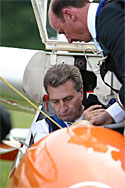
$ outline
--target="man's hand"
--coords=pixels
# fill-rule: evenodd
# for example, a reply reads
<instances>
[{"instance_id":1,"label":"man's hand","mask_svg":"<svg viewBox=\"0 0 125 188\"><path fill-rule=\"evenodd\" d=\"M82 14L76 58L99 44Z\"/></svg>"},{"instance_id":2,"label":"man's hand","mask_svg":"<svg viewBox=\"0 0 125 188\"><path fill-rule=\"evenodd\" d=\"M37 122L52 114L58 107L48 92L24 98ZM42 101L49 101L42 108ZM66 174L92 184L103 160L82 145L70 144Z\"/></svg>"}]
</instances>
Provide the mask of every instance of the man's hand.
<instances>
[{"instance_id":1,"label":"man's hand","mask_svg":"<svg viewBox=\"0 0 125 188\"><path fill-rule=\"evenodd\" d=\"M103 109L101 105L94 105L88 108L88 109L83 112L83 119L86 120L90 121L93 125L99 125L110 124L114 122L113 118L112 118L108 112L104 109Z\"/></svg>"}]
</instances>

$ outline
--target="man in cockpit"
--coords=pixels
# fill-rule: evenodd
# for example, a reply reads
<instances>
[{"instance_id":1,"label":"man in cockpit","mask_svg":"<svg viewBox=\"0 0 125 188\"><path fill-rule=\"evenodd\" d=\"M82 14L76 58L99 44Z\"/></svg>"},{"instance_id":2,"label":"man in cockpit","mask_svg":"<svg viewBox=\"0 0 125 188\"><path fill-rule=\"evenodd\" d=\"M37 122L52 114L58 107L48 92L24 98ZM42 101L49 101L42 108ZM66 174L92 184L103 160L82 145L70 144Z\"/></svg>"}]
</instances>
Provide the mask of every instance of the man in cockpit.
<instances>
[{"instance_id":1,"label":"man in cockpit","mask_svg":"<svg viewBox=\"0 0 125 188\"><path fill-rule=\"evenodd\" d=\"M59 64L51 67L47 72L44 78L44 87L49 97L50 103L55 115L50 118L53 118L62 128L70 126L73 123L80 120L87 120L92 116L96 116L96 115L105 111L105 109L103 109L101 105L94 105L90 107L86 110L84 110L84 106L82 105L83 97L83 82L81 74L78 68L72 65L64 64ZM31 128L31 132L33 136L34 140L34 142L36 142L53 131L59 129L59 127L47 118L40 120L32 124Z\"/></svg>"}]
</instances>

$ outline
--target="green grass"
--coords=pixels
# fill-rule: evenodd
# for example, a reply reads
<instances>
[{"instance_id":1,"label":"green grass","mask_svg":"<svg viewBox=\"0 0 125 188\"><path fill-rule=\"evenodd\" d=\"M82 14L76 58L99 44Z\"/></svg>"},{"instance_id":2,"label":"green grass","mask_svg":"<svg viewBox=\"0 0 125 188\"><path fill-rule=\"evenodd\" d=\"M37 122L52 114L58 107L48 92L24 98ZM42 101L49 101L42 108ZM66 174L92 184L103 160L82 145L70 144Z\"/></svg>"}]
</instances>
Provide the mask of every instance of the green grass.
<instances>
[{"instance_id":1,"label":"green grass","mask_svg":"<svg viewBox=\"0 0 125 188\"><path fill-rule=\"evenodd\" d=\"M9 110L10 115L12 124L12 128L30 128L30 126L33 120L34 116L34 114L28 113L27 112L15 111ZM10 170L13 163L14 162L8 161L0 160L0 188L5 188L6 186L7 181Z\"/></svg>"},{"instance_id":2,"label":"green grass","mask_svg":"<svg viewBox=\"0 0 125 188\"><path fill-rule=\"evenodd\" d=\"M20 111L15 111L9 110L10 115L12 124L12 128L30 128L30 126L33 120L34 116L34 114Z\"/></svg>"},{"instance_id":3,"label":"green grass","mask_svg":"<svg viewBox=\"0 0 125 188\"><path fill-rule=\"evenodd\" d=\"M14 162L8 161L4 161L0 160L0 188L5 188L6 186L7 181L10 170L13 163Z\"/></svg>"}]
</instances>

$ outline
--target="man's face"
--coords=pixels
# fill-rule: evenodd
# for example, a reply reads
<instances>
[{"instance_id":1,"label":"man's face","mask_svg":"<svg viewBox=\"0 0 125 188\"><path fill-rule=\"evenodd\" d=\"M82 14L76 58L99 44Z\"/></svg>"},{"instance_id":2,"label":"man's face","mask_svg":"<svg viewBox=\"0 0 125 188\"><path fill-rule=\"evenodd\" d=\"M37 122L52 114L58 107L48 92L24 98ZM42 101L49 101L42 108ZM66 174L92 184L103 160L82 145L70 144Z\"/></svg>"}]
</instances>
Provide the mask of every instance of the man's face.
<instances>
[{"instance_id":1,"label":"man's face","mask_svg":"<svg viewBox=\"0 0 125 188\"><path fill-rule=\"evenodd\" d=\"M78 93L74 87L74 84L72 80L69 80L64 83L64 84L59 86L56 88L49 86L48 87L48 92L50 100L51 105L55 113L58 117L60 119L64 121L71 121L75 120L80 117L83 109L82 109L83 91L83 87Z\"/></svg>"},{"instance_id":2,"label":"man's face","mask_svg":"<svg viewBox=\"0 0 125 188\"><path fill-rule=\"evenodd\" d=\"M92 38L88 30L86 23L82 22L79 21L75 16L75 14L73 18L73 16L69 16L65 14L64 15L64 21L55 16L55 15L50 9L49 16L49 20L51 25L53 29L57 31L57 33L62 34L64 34L66 37L69 43L72 43L73 41L77 42L75 41L83 42L81 41L87 42L91 41Z\"/></svg>"}]
</instances>

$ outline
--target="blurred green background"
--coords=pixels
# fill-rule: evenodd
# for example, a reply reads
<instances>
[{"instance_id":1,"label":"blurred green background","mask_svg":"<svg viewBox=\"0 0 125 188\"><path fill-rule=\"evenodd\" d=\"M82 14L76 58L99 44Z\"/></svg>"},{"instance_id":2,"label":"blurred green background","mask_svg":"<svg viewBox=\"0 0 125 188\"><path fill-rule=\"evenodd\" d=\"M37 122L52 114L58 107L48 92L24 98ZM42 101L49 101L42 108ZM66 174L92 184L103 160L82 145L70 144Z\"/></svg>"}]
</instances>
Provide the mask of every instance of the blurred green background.
<instances>
[{"instance_id":1,"label":"blurred green background","mask_svg":"<svg viewBox=\"0 0 125 188\"><path fill-rule=\"evenodd\" d=\"M12 127L15 128L29 128L32 123L34 116L35 115L27 112L24 112L12 110L8 110L9 113L11 118ZM10 170L13 163L12 161L8 161L0 160L0 188L5 188L6 186L7 181L9 173Z\"/></svg>"},{"instance_id":2,"label":"blurred green background","mask_svg":"<svg viewBox=\"0 0 125 188\"><path fill-rule=\"evenodd\" d=\"M38 29L34 14L30 0L0 0L0 46L20 48L42 50L44 49L44 45L41 40ZM35 115L27 112L26 112L11 110L9 110L10 115L11 117L12 127L15 128L30 128L30 126L33 120L34 116ZM14 162L0 160L0 188L5 188L10 170L13 163Z\"/></svg>"},{"instance_id":3,"label":"blurred green background","mask_svg":"<svg viewBox=\"0 0 125 188\"><path fill-rule=\"evenodd\" d=\"M31 49L43 49L44 47L44 45L42 44L38 29L34 14L32 7L31 1L29 0L1 0L0 3L0 44L1 46L10 47L22 48Z\"/></svg>"}]
</instances>

